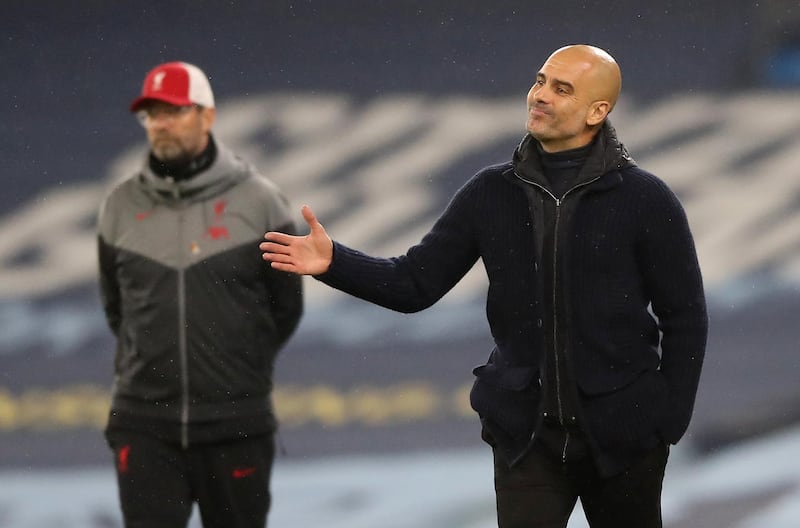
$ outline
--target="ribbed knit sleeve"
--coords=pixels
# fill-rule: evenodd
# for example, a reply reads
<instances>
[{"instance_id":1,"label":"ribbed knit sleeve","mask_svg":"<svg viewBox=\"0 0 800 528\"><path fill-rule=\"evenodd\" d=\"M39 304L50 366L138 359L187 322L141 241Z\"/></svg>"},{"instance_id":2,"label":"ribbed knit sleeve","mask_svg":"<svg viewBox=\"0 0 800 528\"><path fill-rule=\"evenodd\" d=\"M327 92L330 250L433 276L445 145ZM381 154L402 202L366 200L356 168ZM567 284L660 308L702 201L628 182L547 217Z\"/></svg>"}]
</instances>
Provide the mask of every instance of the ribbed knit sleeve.
<instances>
[{"instance_id":1,"label":"ribbed knit sleeve","mask_svg":"<svg viewBox=\"0 0 800 528\"><path fill-rule=\"evenodd\" d=\"M705 352L708 323L702 280L694 243L685 213L675 194L661 181L646 174L638 183L647 190L640 195L648 197L639 204L642 221L639 231L638 254L646 289L651 295L651 305L662 333L660 369L671 389L669 431L662 431L667 441L677 442L687 428L691 417Z\"/></svg>"},{"instance_id":2,"label":"ribbed knit sleeve","mask_svg":"<svg viewBox=\"0 0 800 528\"><path fill-rule=\"evenodd\" d=\"M375 304L403 313L413 313L431 306L456 285L475 263L479 257L474 226L474 203L479 194L479 182L476 176L457 192L444 212L420 243L410 248L405 255L389 258L373 257L339 243L334 242L334 256L330 269L325 274L315 277L328 285Z\"/></svg>"}]
</instances>

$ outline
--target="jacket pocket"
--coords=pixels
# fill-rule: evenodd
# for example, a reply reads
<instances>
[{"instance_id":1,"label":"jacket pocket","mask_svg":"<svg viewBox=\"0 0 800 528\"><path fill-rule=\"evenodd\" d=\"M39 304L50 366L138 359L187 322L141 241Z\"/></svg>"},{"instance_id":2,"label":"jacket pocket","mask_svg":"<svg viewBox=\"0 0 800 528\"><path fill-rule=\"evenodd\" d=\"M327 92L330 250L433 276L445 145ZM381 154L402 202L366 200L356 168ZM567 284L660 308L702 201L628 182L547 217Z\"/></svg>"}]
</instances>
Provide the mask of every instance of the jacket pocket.
<instances>
[{"instance_id":1,"label":"jacket pocket","mask_svg":"<svg viewBox=\"0 0 800 528\"><path fill-rule=\"evenodd\" d=\"M669 394L667 385L659 370L650 370L642 373L629 383L613 391L595 394L587 394L583 391L583 405L586 417L593 435L601 446L607 449L629 449L637 446L655 435L660 436L660 426L664 418Z\"/></svg>"},{"instance_id":2,"label":"jacket pocket","mask_svg":"<svg viewBox=\"0 0 800 528\"><path fill-rule=\"evenodd\" d=\"M477 366L472 372L476 377L470 396L471 406L483 420L488 419L509 435L528 435L534 426L540 398L540 389L538 381L538 369L526 366L517 367L499 366L493 363Z\"/></svg>"},{"instance_id":3,"label":"jacket pocket","mask_svg":"<svg viewBox=\"0 0 800 528\"><path fill-rule=\"evenodd\" d=\"M478 380L486 383L499 389L513 391L522 391L530 387L534 377L538 374L538 370L531 367L499 367L491 362L474 368L472 372Z\"/></svg>"}]
</instances>

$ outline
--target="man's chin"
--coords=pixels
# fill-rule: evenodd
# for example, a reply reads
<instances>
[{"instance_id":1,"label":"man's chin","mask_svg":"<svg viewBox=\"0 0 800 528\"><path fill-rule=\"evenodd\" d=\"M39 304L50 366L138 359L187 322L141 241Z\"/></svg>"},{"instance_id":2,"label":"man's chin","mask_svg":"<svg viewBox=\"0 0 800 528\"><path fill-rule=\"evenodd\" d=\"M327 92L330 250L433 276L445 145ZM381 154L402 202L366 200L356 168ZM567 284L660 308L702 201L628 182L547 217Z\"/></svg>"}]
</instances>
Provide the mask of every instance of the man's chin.
<instances>
[{"instance_id":1,"label":"man's chin","mask_svg":"<svg viewBox=\"0 0 800 528\"><path fill-rule=\"evenodd\" d=\"M541 136L543 132L543 128L538 121L533 119L529 119L526 123L526 128L528 133L535 137Z\"/></svg>"},{"instance_id":2,"label":"man's chin","mask_svg":"<svg viewBox=\"0 0 800 528\"><path fill-rule=\"evenodd\" d=\"M164 163L171 164L179 164L187 159L186 153L178 149L170 148L163 148L153 147L151 150L156 159Z\"/></svg>"},{"instance_id":3,"label":"man's chin","mask_svg":"<svg viewBox=\"0 0 800 528\"><path fill-rule=\"evenodd\" d=\"M541 130L534 127L528 127L527 130L529 135L530 135L534 138L540 141L544 138Z\"/></svg>"}]
</instances>

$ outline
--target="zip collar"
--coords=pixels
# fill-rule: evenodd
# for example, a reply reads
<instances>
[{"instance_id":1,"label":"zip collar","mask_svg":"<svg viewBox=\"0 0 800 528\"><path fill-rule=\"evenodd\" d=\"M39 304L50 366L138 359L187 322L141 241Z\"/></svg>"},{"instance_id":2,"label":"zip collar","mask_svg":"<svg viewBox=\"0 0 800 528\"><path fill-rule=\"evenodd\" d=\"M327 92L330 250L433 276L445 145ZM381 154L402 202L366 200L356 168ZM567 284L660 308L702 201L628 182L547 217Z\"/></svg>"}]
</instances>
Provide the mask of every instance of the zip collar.
<instances>
[{"instance_id":1,"label":"zip collar","mask_svg":"<svg viewBox=\"0 0 800 528\"><path fill-rule=\"evenodd\" d=\"M217 141L217 155L215 161L205 170L185 180L176 180L170 177L164 177L156 175L149 166L149 162L145 161L137 180L142 189L157 202L166 203L172 203L183 202L192 203L204 200L220 194L247 177L248 169L246 163L238 157L223 144Z\"/></svg>"},{"instance_id":2,"label":"zip collar","mask_svg":"<svg viewBox=\"0 0 800 528\"><path fill-rule=\"evenodd\" d=\"M636 163L618 139L615 130L607 119L593 141L593 146L576 180L576 184L561 197L554 196L543 170L537 146L538 141L529 134L525 135L515 150L512 160L511 169L505 173L506 178L515 181L519 184L524 183L533 185L542 190L558 201L576 189L600 182L592 188L600 190L616 186L622 181L620 170L634 166Z\"/></svg>"}]
</instances>

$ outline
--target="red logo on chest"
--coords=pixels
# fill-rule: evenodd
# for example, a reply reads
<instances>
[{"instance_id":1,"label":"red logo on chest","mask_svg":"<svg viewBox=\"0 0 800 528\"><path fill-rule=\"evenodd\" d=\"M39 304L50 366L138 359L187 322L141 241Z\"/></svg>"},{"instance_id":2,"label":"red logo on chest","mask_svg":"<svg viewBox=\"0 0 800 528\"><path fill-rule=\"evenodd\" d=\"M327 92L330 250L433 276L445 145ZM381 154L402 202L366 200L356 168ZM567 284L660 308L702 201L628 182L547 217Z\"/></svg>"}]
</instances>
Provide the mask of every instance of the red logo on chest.
<instances>
[{"instance_id":1,"label":"red logo on chest","mask_svg":"<svg viewBox=\"0 0 800 528\"><path fill-rule=\"evenodd\" d=\"M215 216L215 220L219 221L224 214L227 204L227 200L218 200L213 206Z\"/></svg>"},{"instance_id":2,"label":"red logo on chest","mask_svg":"<svg viewBox=\"0 0 800 528\"><path fill-rule=\"evenodd\" d=\"M213 204L214 218L214 224L207 229L206 233L206 237L213 239L211 240L228 239L230 238L228 228L221 224L227 205L227 200L220 200Z\"/></svg>"},{"instance_id":3,"label":"red logo on chest","mask_svg":"<svg viewBox=\"0 0 800 528\"><path fill-rule=\"evenodd\" d=\"M224 226L210 226L206 232L206 236L212 240L225 239L229 239L229 234L228 229Z\"/></svg>"}]
</instances>

